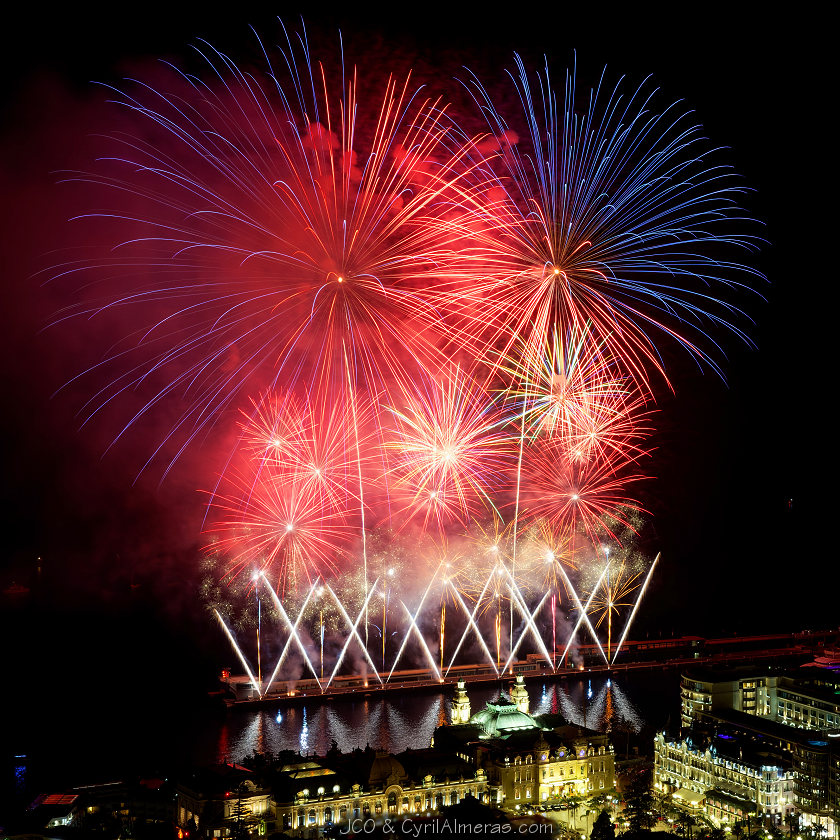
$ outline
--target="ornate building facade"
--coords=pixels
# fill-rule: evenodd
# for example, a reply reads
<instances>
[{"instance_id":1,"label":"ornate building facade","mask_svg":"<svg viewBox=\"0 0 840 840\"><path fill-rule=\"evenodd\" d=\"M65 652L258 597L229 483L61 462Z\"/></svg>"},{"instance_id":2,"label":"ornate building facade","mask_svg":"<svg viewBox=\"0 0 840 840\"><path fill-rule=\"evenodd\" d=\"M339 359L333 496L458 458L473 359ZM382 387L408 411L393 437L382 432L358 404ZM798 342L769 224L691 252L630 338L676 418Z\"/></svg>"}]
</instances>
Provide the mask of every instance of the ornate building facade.
<instances>
[{"instance_id":1,"label":"ornate building facade","mask_svg":"<svg viewBox=\"0 0 840 840\"><path fill-rule=\"evenodd\" d=\"M323 759L316 758L280 767L275 790L277 825L280 830L292 833L316 833L333 824L345 824L432 814L442 807L457 804L470 795L481 801L487 801L487 775L460 759L431 750L409 751L395 757L383 752L364 751Z\"/></svg>"},{"instance_id":2,"label":"ornate building facade","mask_svg":"<svg viewBox=\"0 0 840 840\"><path fill-rule=\"evenodd\" d=\"M672 794L689 808L701 809L719 825L731 824L752 815L781 823L794 808L795 772L790 761L784 762L766 753L762 755L751 749L744 750L744 744L730 734L722 733L699 739L697 735L671 739L661 732L654 739L655 767L654 776L656 788L664 794Z\"/></svg>"},{"instance_id":3,"label":"ornate building facade","mask_svg":"<svg viewBox=\"0 0 840 840\"><path fill-rule=\"evenodd\" d=\"M833 838L840 837L838 797L840 790L840 676L830 670L803 668L793 672L764 668L690 669L681 678L682 734L674 736L659 732L655 740L655 788L704 812L720 825L750 817L803 828L812 827Z\"/></svg>"},{"instance_id":4,"label":"ornate building facade","mask_svg":"<svg viewBox=\"0 0 840 840\"><path fill-rule=\"evenodd\" d=\"M523 678L519 675L511 688L509 697L502 694L496 702L487 703L484 708L472 715L464 684L459 682L453 704L452 725L437 728L433 741L435 746L454 753L485 773L491 802L505 808L526 807L599 793L607 793L615 788L615 765L613 748L605 734L570 725L559 715L532 716L529 712L529 697Z\"/></svg>"},{"instance_id":5,"label":"ornate building facade","mask_svg":"<svg viewBox=\"0 0 840 840\"><path fill-rule=\"evenodd\" d=\"M386 819L427 817L471 797L513 812L554 801L612 791L615 785L614 753L606 735L569 724L559 715L530 715L527 689L521 676L511 685L510 696L503 694L473 715L465 684L459 682L452 705L451 723L437 727L430 747L393 755L368 749L341 754L335 746L324 756L304 756L288 753L262 759L251 768L225 766L189 779L178 786L178 824L180 828L197 827L199 836L210 838L233 837L243 827L254 836L277 830L295 836L316 838L331 826L373 825Z\"/></svg>"}]
</instances>

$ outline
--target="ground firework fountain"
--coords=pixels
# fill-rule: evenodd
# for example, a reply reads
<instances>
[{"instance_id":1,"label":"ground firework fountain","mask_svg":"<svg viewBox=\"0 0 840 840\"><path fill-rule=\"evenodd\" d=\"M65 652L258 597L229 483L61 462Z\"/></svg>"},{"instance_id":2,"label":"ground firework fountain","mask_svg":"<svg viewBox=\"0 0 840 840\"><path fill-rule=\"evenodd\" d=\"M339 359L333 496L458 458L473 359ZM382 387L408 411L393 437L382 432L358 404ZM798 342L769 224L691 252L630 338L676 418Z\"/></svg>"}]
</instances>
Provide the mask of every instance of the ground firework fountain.
<instances>
[{"instance_id":1,"label":"ground firework fountain","mask_svg":"<svg viewBox=\"0 0 840 840\"><path fill-rule=\"evenodd\" d=\"M497 676L511 670L523 646L536 651L544 667L553 671L565 666L569 652L574 646L581 626L588 629L606 665L614 663L626 638L655 566L655 561L637 592L627 615L620 640L612 657L604 650L589 616L597 595L606 600L612 597L606 581L607 567L602 572L584 605L567 577L566 585L580 615L563 643L562 654L556 647L549 652L537 623L551 592L546 592L530 610L522 590L508 574L505 585L520 619L504 664L499 668L475 619L496 597L489 586L498 573L493 569L470 607L462 594L445 575L441 564L413 611L405 602L400 601L402 615L393 618L400 640L393 661L378 670L359 630L373 595L379 591L380 580L374 581L354 617L346 610L338 594L328 585L315 580L300 606L298 614L293 621L266 577L260 574L260 585L268 590L279 617L277 636L286 638L271 676L264 682L256 677L234 635L217 611L217 616L257 695L266 696L276 691L275 680L285 681L283 670L291 650L297 649L299 658L313 678L319 692L328 692L337 676L344 670L351 650L363 656L363 673L366 679L384 684L405 679L406 666L414 663L428 669L430 679L443 683L456 663L479 662L490 667ZM307 628L302 621L312 596L318 589L326 589L343 618L343 644L334 659L328 679L323 681L323 648L320 679L305 639L316 637L323 620L320 610L317 622ZM428 596L436 587L454 597L465 627L443 666L439 667L438 657L445 656L442 648L435 656L427 641L422 628L437 615L438 606ZM473 645L465 644L471 637Z\"/></svg>"}]
</instances>

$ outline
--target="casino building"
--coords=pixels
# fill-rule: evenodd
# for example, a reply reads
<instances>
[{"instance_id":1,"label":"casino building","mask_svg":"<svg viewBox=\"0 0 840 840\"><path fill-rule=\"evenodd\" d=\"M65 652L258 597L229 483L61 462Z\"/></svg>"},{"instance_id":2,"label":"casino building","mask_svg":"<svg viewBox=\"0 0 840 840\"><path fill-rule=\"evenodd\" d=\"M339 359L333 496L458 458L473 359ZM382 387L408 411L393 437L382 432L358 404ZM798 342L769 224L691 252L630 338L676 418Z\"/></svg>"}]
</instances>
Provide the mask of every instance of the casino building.
<instances>
[{"instance_id":1,"label":"casino building","mask_svg":"<svg viewBox=\"0 0 840 840\"><path fill-rule=\"evenodd\" d=\"M431 747L392 755L369 748L341 754L335 746L323 756L303 756L290 753L264 757L252 767L227 766L195 774L177 785L177 822L183 833L208 838L223 838L245 833L256 837L277 830L296 836L316 838L333 825L432 815L445 806L456 805L469 797L515 812L562 799L611 792L615 783L614 753L606 735L569 724L560 715L530 715L528 692L520 676L506 693L473 715L464 683L458 684L452 707L452 722L436 728Z\"/></svg>"},{"instance_id":2,"label":"casino building","mask_svg":"<svg viewBox=\"0 0 840 840\"><path fill-rule=\"evenodd\" d=\"M433 740L434 746L456 755L485 773L491 801L498 806L513 810L561 800L565 798L611 792L615 786L614 750L605 734L568 724L562 716L553 714L533 716L529 713L529 697L522 677L518 676L508 695L502 693L496 702L491 702L474 714L470 714L470 703L464 684L459 682L453 704L452 724L437 728Z\"/></svg>"}]
</instances>

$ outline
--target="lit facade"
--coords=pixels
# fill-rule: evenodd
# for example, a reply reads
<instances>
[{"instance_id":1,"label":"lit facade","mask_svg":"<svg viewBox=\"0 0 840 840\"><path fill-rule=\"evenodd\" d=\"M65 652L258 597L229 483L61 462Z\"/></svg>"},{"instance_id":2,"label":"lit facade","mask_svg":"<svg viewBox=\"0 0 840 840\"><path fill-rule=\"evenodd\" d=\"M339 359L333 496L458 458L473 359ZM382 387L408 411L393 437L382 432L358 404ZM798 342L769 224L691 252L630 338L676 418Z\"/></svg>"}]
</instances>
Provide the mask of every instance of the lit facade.
<instances>
[{"instance_id":1,"label":"lit facade","mask_svg":"<svg viewBox=\"0 0 840 840\"><path fill-rule=\"evenodd\" d=\"M787 767L770 759L744 757L742 748L736 745L728 751L721 749L721 739L713 737L701 745L696 745L692 737L670 739L663 733L658 733L654 740L654 786L663 795L671 795L689 808L701 809L719 825L743 819L750 814L780 822L794 807L795 772L788 760Z\"/></svg>"},{"instance_id":2,"label":"lit facade","mask_svg":"<svg viewBox=\"0 0 840 840\"><path fill-rule=\"evenodd\" d=\"M464 683L458 683L452 707L452 723L437 728L430 748L392 755L369 749L342 754L334 747L324 757L295 755L267 756L250 768L225 765L196 775L177 786L177 822L182 831L195 825L201 838L227 838L242 831L254 837L276 830L295 836L315 838L331 827L382 823L386 819L430 816L469 797L513 811L553 801L611 792L615 786L614 753L606 735L569 724L558 715L530 715L528 692L521 676L513 683L510 693L473 714Z\"/></svg>"},{"instance_id":3,"label":"lit facade","mask_svg":"<svg viewBox=\"0 0 840 840\"><path fill-rule=\"evenodd\" d=\"M751 817L819 829L829 837L839 837L838 793L840 789L840 675L824 669L781 672L765 668L720 670L692 669L681 678L681 720L684 733L675 739L661 732L655 737L655 788L687 806L702 811L719 825Z\"/></svg>"},{"instance_id":4,"label":"lit facade","mask_svg":"<svg viewBox=\"0 0 840 840\"><path fill-rule=\"evenodd\" d=\"M717 673L709 669L699 669L686 673L681 680L681 721L684 728L704 716L722 710L733 710L771 719L777 722L801 728L825 730L840 728L840 676L831 672L810 671L796 674L771 672L765 669L737 669L730 674Z\"/></svg>"},{"instance_id":5,"label":"lit facade","mask_svg":"<svg viewBox=\"0 0 840 840\"><path fill-rule=\"evenodd\" d=\"M308 835L318 833L330 826L370 820L381 822L385 818L407 817L430 814L445 806L455 805L470 795L481 801L487 801L487 781L485 773L457 759L448 760L433 750L420 750L394 757L382 752L376 752L363 781L353 781L346 771L363 768L366 762L366 752L356 756L351 769L345 755L335 761L316 759L282 767L277 777L276 800L277 828L287 833ZM329 767L330 763L338 766L338 770Z\"/></svg>"},{"instance_id":6,"label":"lit facade","mask_svg":"<svg viewBox=\"0 0 840 840\"><path fill-rule=\"evenodd\" d=\"M453 705L452 724L438 728L434 737L435 745L453 752L485 771L491 800L496 805L514 810L569 798L609 792L615 788L615 765L613 748L605 734L570 725L557 715L532 716L529 712L529 698L523 678L519 676L511 687L510 697L503 696L474 714L470 714L470 706L464 685L459 683Z\"/></svg>"}]
</instances>

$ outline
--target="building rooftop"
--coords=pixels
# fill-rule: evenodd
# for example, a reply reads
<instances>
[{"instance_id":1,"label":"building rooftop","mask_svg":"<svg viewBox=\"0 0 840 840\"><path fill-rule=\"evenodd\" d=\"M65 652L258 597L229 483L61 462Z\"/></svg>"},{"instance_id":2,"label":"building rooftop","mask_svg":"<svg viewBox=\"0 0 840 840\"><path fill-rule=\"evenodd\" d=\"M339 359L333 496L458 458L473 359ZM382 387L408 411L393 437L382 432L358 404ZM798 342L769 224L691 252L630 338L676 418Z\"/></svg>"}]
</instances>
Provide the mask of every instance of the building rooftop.
<instances>
[{"instance_id":1,"label":"building rooftop","mask_svg":"<svg viewBox=\"0 0 840 840\"><path fill-rule=\"evenodd\" d=\"M806 729L778 722L768 718L730 709L722 709L703 713L703 719L707 722L719 722L745 732L751 733L760 738L768 738L776 742L789 742L803 745L819 741L821 746L829 738L835 738L840 737L840 729L826 731L822 730Z\"/></svg>"},{"instance_id":2,"label":"building rooftop","mask_svg":"<svg viewBox=\"0 0 840 840\"><path fill-rule=\"evenodd\" d=\"M789 757L780 755L771 745L756 737L755 733L745 733L733 727L724 726L711 728L699 725L692 728L686 739L691 749L701 752L710 750L722 760L736 763L758 770L765 768L777 768L783 772L791 768L792 763ZM682 739L668 739L676 742Z\"/></svg>"},{"instance_id":3,"label":"building rooftop","mask_svg":"<svg viewBox=\"0 0 840 840\"><path fill-rule=\"evenodd\" d=\"M485 708L470 717L468 725L480 727L483 732L482 737L495 738L503 736L517 730L532 730L540 728L532 716L519 710L515 704L501 696L497 703L487 703Z\"/></svg>"},{"instance_id":4,"label":"building rooftop","mask_svg":"<svg viewBox=\"0 0 840 840\"><path fill-rule=\"evenodd\" d=\"M685 679L711 683L762 678L769 676L775 676L782 672L780 668L766 664L728 666L724 665L715 666L709 665L691 666L682 671L681 676Z\"/></svg>"}]
</instances>

